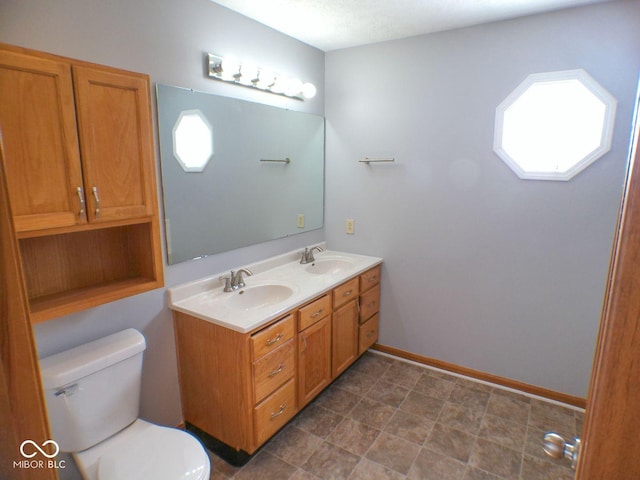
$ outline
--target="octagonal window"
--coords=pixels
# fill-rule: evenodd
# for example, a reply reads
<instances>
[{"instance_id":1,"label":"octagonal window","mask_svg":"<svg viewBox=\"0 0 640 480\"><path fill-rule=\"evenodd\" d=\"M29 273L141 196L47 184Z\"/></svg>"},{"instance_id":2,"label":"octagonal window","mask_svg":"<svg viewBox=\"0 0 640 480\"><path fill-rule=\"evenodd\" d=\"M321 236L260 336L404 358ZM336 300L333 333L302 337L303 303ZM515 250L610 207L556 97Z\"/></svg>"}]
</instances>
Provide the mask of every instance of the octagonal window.
<instances>
[{"instance_id":1,"label":"octagonal window","mask_svg":"<svg viewBox=\"0 0 640 480\"><path fill-rule=\"evenodd\" d=\"M611 149L616 103L616 99L583 70L571 70L530 75L497 107L495 125L494 150L511 169L522 179L569 180Z\"/></svg>"},{"instance_id":2,"label":"octagonal window","mask_svg":"<svg viewBox=\"0 0 640 480\"><path fill-rule=\"evenodd\" d=\"M185 172L202 172L212 156L214 151L213 136L212 127L200 110L186 110L181 112L173 128L173 148L175 157Z\"/></svg>"}]
</instances>

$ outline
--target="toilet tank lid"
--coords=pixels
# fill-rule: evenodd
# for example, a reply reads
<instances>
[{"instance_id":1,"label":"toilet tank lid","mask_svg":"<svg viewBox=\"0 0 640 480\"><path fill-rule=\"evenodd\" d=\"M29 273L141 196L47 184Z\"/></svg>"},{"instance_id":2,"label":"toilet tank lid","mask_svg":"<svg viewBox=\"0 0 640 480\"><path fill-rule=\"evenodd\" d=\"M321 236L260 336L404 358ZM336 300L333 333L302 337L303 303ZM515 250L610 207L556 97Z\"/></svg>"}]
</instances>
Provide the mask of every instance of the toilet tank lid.
<instances>
[{"instance_id":1,"label":"toilet tank lid","mask_svg":"<svg viewBox=\"0 0 640 480\"><path fill-rule=\"evenodd\" d=\"M137 330L130 328L62 352L47 357L40 360L40 368L44 388L49 389L62 387L144 351L146 345L144 336Z\"/></svg>"}]
</instances>

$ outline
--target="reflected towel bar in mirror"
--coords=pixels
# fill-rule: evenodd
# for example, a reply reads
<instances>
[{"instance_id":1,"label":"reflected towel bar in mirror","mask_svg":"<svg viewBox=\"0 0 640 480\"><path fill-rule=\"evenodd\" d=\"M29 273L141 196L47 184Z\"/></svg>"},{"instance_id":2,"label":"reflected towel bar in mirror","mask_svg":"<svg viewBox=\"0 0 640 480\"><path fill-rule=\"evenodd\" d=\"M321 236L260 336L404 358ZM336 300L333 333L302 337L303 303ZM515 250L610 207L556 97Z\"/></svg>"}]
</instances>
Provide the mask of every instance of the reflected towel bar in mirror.
<instances>
[{"instance_id":1,"label":"reflected towel bar in mirror","mask_svg":"<svg viewBox=\"0 0 640 480\"><path fill-rule=\"evenodd\" d=\"M260 159L260 162L267 162L284 163L289 164L291 161L291 159L287 157L288 158L280 159Z\"/></svg>"},{"instance_id":2,"label":"reflected towel bar in mirror","mask_svg":"<svg viewBox=\"0 0 640 480\"><path fill-rule=\"evenodd\" d=\"M393 157L366 157L363 159L359 160L360 163L364 163L368 164L373 163L388 163L395 162L395 158Z\"/></svg>"}]
</instances>

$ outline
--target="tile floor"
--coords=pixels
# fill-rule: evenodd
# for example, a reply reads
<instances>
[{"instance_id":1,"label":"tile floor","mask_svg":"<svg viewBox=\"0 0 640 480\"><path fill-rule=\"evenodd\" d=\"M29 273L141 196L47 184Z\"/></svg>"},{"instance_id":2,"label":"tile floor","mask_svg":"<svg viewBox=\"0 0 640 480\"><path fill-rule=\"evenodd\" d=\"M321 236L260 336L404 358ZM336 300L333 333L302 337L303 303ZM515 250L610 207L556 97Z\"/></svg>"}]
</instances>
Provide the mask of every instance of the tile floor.
<instances>
[{"instance_id":1,"label":"tile floor","mask_svg":"<svg viewBox=\"0 0 640 480\"><path fill-rule=\"evenodd\" d=\"M242 468L233 467L212 454L212 480L307 480L330 479L369 480L385 479L432 480L573 480L573 472L565 461L549 459L541 450L541 441L544 431L552 430L572 439L582 428L583 414L573 410L370 352L362 357L275 436Z\"/></svg>"}]
</instances>

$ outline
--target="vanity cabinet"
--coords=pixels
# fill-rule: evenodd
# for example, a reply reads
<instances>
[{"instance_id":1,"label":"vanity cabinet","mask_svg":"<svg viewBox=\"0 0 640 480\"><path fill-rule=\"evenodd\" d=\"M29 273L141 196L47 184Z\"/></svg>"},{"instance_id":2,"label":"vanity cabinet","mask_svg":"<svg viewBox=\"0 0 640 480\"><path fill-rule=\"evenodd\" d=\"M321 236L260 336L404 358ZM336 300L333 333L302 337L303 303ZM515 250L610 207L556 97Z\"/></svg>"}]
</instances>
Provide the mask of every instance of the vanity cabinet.
<instances>
[{"instance_id":1,"label":"vanity cabinet","mask_svg":"<svg viewBox=\"0 0 640 480\"><path fill-rule=\"evenodd\" d=\"M148 76L16 47L0 44L0 132L4 146L7 182L26 281L32 320L38 322L162 286L163 281L149 80Z\"/></svg>"},{"instance_id":2,"label":"vanity cabinet","mask_svg":"<svg viewBox=\"0 0 640 480\"><path fill-rule=\"evenodd\" d=\"M183 413L186 427L195 434L211 449L233 464L240 465L356 360L377 338L380 267L375 267L363 274L352 278L259 328L243 333L174 309L174 320Z\"/></svg>"},{"instance_id":3,"label":"vanity cabinet","mask_svg":"<svg viewBox=\"0 0 640 480\"><path fill-rule=\"evenodd\" d=\"M295 380L294 315L289 315L274 324L256 333L251 336L251 346L253 362L253 366L251 378L253 386L254 398L253 408L254 428L254 437L256 446L262 444L290 420L297 411L296 402Z\"/></svg>"},{"instance_id":4,"label":"vanity cabinet","mask_svg":"<svg viewBox=\"0 0 640 480\"><path fill-rule=\"evenodd\" d=\"M298 315L299 320L298 347L298 401L299 409L303 407L323 390L332 381L331 356L332 327L331 322L331 295L327 294L299 310Z\"/></svg>"},{"instance_id":5,"label":"vanity cabinet","mask_svg":"<svg viewBox=\"0 0 640 480\"><path fill-rule=\"evenodd\" d=\"M358 340L358 356L363 353L377 341L378 337L379 314L380 290L380 275L381 267L377 266L361 275L359 278L360 288L360 295L359 299L360 303L359 327Z\"/></svg>"}]
</instances>

